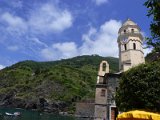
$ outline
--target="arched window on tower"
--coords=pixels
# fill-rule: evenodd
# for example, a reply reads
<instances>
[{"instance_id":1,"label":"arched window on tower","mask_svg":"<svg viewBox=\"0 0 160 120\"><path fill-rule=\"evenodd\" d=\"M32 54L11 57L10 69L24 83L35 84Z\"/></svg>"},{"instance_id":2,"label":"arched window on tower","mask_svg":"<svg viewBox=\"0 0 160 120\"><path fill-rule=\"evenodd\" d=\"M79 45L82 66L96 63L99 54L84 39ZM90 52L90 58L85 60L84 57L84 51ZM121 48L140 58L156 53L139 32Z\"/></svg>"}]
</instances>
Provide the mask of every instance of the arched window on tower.
<instances>
[{"instance_id":1,"label":"arched window on tower","mask_svg":"<svg viewBox=\"0 0 160 120\"><path fill-rule=\"evenodd\" d=\"M124 49L127 50L127 46L128 45L124 44Z\"/></svg>"},{"instance_id":2,"label":"arched window on tower","mask_svg":"<svg viewBox=\"0 0 160 120\"><path fill-rule=\"evenodd\" d=\"M133 49L136 50L136 45L137 44L133 43Z\"/></svg>"},{"instance_id":3,"label":"arched window on tower","mask_svg":"<svg viewBox=\"0 0 160 120\"><path fill-rule=\"evenodd\" d=\"M134 29L131 29L131 32L134 33Z\"/></svg>"},{"instance_id":4,"label":"arched window on tower","mask_svg":"<svg viewBox=\"0 0 160 120\"><path fill-rule=\"evenodd\" d=\"M102 71L106 71L106 66L107 68L106 63L103 63L102 67Z\"/></svg>"},{"instance_id":5,"label":"arched window on tower","mask_svg":"<svg viewBox=\"0 0 160 120\"><path fill-rule=\"evenodd\" d=\"M124 30L124 33L126 33L126 30Z\"/></svg>"}]
</instances>

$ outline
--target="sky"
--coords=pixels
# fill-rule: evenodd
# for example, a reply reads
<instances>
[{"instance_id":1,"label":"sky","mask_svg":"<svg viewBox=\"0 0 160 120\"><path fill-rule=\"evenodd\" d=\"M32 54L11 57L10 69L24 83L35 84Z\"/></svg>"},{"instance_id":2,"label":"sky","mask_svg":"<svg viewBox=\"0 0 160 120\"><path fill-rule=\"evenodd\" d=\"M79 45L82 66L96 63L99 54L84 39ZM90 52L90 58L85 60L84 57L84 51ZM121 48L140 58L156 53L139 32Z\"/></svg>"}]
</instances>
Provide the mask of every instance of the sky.
<instances>
[{"instance_id":1,"label":"sky","mask_svg":"<svg viewBox=\"0 0 160 120\"><path fill-rule=\"evenodd\" d=\"M129 18L139 25L144 36L150 36L149 26L151 21L146 15L148 10L143 5L146 0L0 0L0 69L11 65L16 63L20 61L28 60L41 61L51 61L69 58L82 55L88 55L97 54L101 56L107 56L118 57L118 47L117 42L118 30L126 19ZM145 54L150 51L145 49Z\"/></svg>"}]
</instances>

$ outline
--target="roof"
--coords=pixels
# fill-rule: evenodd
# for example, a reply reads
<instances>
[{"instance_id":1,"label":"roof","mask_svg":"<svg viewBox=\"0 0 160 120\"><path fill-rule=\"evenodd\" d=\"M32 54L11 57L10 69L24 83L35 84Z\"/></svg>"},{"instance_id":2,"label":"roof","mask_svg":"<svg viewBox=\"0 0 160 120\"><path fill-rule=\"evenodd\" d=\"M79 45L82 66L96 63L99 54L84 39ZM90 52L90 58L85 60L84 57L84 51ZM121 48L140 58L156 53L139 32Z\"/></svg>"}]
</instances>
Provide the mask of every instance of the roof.
<instances>
[{"instance_id":1,"label":"roof","mask_svg":"<svg viewBox=\"0 0 160 120\"><path fill-rule=\"evenodd\" d=\"M118 32L119 33L125 29L129 27L136 28L140 31L140 29L138 25L130 19L128 18L122 25Z\"/></svg>"},{"instance_id":2,"label":"roof","mask_svg":"<svg viewBox=\"0 0 160 120\"><path fill-rule=\"evenodd\" d=\"M122 26L133 25L138 25L130 19L128 18L123 24Z\"/></svg>"},{"instance_id":3,"label":"roof","mask_svg":"<svg viewBox=\"0 0 160 120\"><path fill-rule=\"evenodd\" d=\"M110 77L114 77L119 78L122 74L124 72L119 72L117 73L105 73L105 75L103 76L108 77L109 76Z\"/></svg>"},{"instance_id":4,"label":"roof","mask_svg":"<svg viewBox=\"0 0 160 120\"><path fill-rule=\"evenodd\" d=\"M160 120L160 114L159 114L148 112L137 110L133 111L125 112L123 113L118 115L117 120L125 120L123 119L128 120L132 120L130 119L134 120L138 120L136 119L141 120Z\"/></svg>"}]
</instances>

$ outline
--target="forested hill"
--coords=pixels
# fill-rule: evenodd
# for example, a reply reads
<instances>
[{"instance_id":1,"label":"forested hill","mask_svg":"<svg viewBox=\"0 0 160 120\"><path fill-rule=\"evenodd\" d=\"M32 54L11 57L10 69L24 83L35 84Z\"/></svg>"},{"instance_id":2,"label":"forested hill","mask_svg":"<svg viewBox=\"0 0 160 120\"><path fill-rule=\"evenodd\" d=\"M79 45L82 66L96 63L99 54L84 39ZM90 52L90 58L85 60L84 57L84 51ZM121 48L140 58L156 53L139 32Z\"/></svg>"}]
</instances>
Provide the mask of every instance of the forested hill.
<instances>
[{"instance_id":1,"label":"forested hill","mask_svg":"<svg viewBox=\"0 0 160 120\"><path fill-rule=\"evenodd\" d=\"M36 109L45 109L44 103L50 111L58 110L63 111L67 109L72 109L72 103L82 99L90 98L94 98L95 87L98 69L99 65L102 60L107 60L110 66L110 72L114 72L118 71L118 58L108 57L103 57L96 55L90 56L86 55L84 56L80 56L68 59L65 59L57 61L42 62L28 61L23 61L6 68L0 71L0 106L16 107ZM55 104L57 105L55 108Z\"/></svg>"}]
</instances>

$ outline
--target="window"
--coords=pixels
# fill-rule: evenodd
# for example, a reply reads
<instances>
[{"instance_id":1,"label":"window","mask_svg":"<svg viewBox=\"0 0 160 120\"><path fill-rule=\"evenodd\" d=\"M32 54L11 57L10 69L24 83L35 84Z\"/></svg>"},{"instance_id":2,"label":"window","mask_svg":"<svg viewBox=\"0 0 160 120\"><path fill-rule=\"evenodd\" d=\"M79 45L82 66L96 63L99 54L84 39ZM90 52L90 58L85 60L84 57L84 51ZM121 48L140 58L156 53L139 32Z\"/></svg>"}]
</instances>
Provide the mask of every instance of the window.
<instances>
[{"instance_id":1,"label":"window","mask_svg":"<svg viewBox=\"0 0 160 120\"><path fill-rule=\"evenodd\" d=\"M133 49L136 50L136 45L137 44L133 43Z\"/></svg>"},{"instance_id":2,"label":"window","mask_svg":"<svg viewBox=\"0 0 160 120\"><path fill-rule=\"evenodd\" d=\"M106 90L102 89L101 92L101 96L104 97L105 97Z\"/></svg>"},{"instance_id":3,"label":"window","mask_svg":"<svg viewBox=\"0 0 160 120\"><path fill-rule=\"evenodd\" d=\"M127 50L127 45L125 43L124 46L125 50Z\"/></svg>"},{"instance_id":4,"label":"window","mask_svg":"<svg viewBox=\"0 0 160 120\"><path fill-rule=\"evenodd\" d=\"M134 29L131 29L131 32L134 33Z\"/></svg>"},{"instance_id":5,"label":"window","mask_svg":"<svg viewBox=\"0 0 160 120\"><path fill-rule=\"evenodd\" d=\"M106 63L103 63L102 70L102 71L106 71Z\"/></svg>"},{"instance_id":6,"label":"window","mask_svg":"<svg viewBox=\"0 0 160 120\"><path fill-rule=\"evenodd\" d=\"M126 30L124 30L124 33L126 33Z\"/></svg>"},{"instance_id":7,"label":"window","mask_svg":"<svg viewBox=\"0 0 160 120\"><path fill-rule=\"evenodd\" d=\"M99 77L99 83L102 84L103 82L103 77Z\"/></svg>"}]
</instances>

